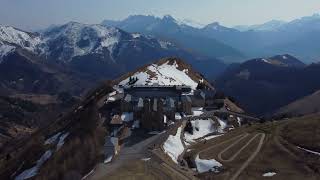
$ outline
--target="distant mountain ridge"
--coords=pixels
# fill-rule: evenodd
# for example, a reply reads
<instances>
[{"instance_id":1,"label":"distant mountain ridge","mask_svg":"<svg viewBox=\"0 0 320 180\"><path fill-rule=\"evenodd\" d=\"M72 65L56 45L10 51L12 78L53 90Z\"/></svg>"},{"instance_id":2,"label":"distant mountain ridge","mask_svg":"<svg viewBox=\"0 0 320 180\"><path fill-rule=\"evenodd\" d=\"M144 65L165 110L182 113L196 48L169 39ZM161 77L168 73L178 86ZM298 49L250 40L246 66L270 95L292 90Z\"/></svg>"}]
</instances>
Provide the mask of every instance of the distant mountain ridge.
<instances>
[{"instance_id":1,"label":"distant mountain ridge","mask_svg":"<svg viewBox=\"0 0 320 180\"><path fill-rule=\"evenodd\" d=\"M239 26L232 28L225 27L217 22L212 23L208 25L200 27L191 26L184 24L179 24L177 20L170 16L165 16L162 18L151 16L145 16L141 15L131 16L121 21L113 21L105 20L101 24L115 26L130 32L140 32L146 34L151 34L173 40L186 48L192 49L207 56L216 57L227 62L241 62L247 59L264 56L271 56L275 54L291 54L309 63L320 59L319 44L314 42L319 41L317 34L319 34L320 14L314 14L314 15L298 19L288 22L273 20L260 25L246 26Z\"/></svg>"},{"instance_id":2,"label":"distant mountain ridge","mask_svg":"<svg viewBox=\"0 0 320 180\"><path fill-rule=\"evenodd\" d=\"M182 49L177 45L169 41L155 38L137 33L128 33L117 28L100 25L93 25L71 22L64 25L52 27L40 33L31 33L7 26L0 26L0 67L4 66L13 73L17 71L13 71L18 64L16 63L17 56L25 60L34 65L33 68L46 69L48 64L62 66L64 70L72 71L78 76L87 77L87 80L98 82L98 81L110 78L114 78L122 74L137 68L156 59L172 56L184 58L198 70L208 77L212 77L224 70L225 64L214 58L210 58ZM4 81L13 82L18 79L4 79ZM20 56L27 53L28 59ZM33 81L39 80L35 76ZM26 68L23 65L20 69ZM12 67L7 66L11 63ZM16 53L19 51L24 53Z\"/></svg>"},{"instance_id":3,"label":"distant mountain ridge","mask_svg":"<svg viewBox=\"0 0 320 180\"><path fill-rule=\"evenodd\" d=\"M276 20L272 20L267 22L266 23L248 26L249 25L242 25L232 27L240 31L251 31L249 30L256 31L275 31L286 24L286 22L284 21Z\"/></svg>"},{"instance_id":4,"label":"distant mountain ridge","mask_svg":"<svg viewBox=\"0 0 320 180\"><path fill-rule=\"evenodd\" d=\"M227 69L215 82L216 87L228 95L233 97L248 111L260 115L271 113L288 104L298 99L308 95L320 89L320 80L317 78L320 74L320 68L319 64L306 65L292 56L288 55L281 55L268 58L256 58L237 65L234 65Z\"/></svg>"},{"instance_id":5,"label":"distant mountain ridge","mask_svg":"<svg viewBox=\"0 0 320 180\"><path fill-rule=\"evenodd\" d=\"M278 116L279 117L284 116L284 115L289 117L294 116L300 116L312 114L320 112L320 91L318 90L310 95L303 97L287 105L282 107L278 110L276 111L274 116Z\"/></svg>"},{"instance_id":6,"label":"distant mountain ridge","mask_svg":"<svg viewBox=\"0 0 320 180\"><path fill-rule=\"evenodd\" d=\"M244 57L244 56L241 52L229 45L227 45L219 41L212 37L208 38L199 33L201 29L184 24L180 23L170 15L165 16L162 18L152 16L134 15L136 16L131 16L121 21L114 21L106 20L102 22L103 25L114 26L129 32L139 32L145 34L153 35L157 37L167 39L176 43L183 47L204 55L210 57L218 58L223 60L234 59L240 59Z\"/></svg>"}]
</instances>

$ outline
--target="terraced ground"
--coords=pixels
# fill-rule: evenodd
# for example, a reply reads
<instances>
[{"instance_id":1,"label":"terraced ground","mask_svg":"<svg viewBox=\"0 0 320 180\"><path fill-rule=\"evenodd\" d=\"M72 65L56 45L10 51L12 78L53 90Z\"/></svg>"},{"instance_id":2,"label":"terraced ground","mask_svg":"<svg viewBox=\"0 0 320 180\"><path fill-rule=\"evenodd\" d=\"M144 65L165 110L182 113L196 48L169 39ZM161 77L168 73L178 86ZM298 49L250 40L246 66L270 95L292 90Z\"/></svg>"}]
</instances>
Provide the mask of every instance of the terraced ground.
<instances>
[{"instance_id":1,"label":"terraced ground","mask_svg":"<svg viewBox=\"0 0 320 180\"><path fill-rule=\"evenodd\" d=\"M212 140L200 143L190 147L191 151L186 154L184 158L194 159L199 154L201 159L215 159L224 165L220 173L206 172L196 176L201 179L241 179L245 180L252 179L277 179L281 180L286 179L294 180L305 179L313 179L315 180L320 178L320 156L306 151L299 148L296 146L319 152L320 142L319 134L320 119L318 115L311 116L277 122L270 122L263 124L256 124L252 126L243 127L235 130L225 135ZM271 177L265 177L262 175L269 172L277 173Z\"/></svg>"},{"instance_id":2,"label":"terraced ground","mask_svg":"<svg viewBox=\"0 0 320 180\"><path fill-rule=\"evenodd\" d=\"M197 179L218 179L233 180L237 179L242 180L268 179L281 180L285 179L296 180L304 179L316 180L320 179L320 155L308 152L302 148L318 152L320 148L320 115L313 115L304 117L274 122L268 122L261 124L246 125L231 131L222 136L209 140L201 140L189 146L183 157L188 163L188 167L175 164L172 160L161 151L161 143L170 134L174 134L176 129L180 124L173 127L165 133L141 143L138 147L143 146L139 152L139 156L133 154L121 157L121 155L110 164L106 166L110 170L102 176L98 176L94 172L96 178L88 178L91 179L106 180L113 179ZM194 160L197 155L202 159L214 159L218 161L223 165L219 172L212 172L198 173L192 168L196 168ZM276 173L272 176L262 176L267 173ZM114 167L120 161L120 166ZM98 169L97 172L104 169ZM154 148L155 143L157 144Z\"/></svg>"}]
</instances>

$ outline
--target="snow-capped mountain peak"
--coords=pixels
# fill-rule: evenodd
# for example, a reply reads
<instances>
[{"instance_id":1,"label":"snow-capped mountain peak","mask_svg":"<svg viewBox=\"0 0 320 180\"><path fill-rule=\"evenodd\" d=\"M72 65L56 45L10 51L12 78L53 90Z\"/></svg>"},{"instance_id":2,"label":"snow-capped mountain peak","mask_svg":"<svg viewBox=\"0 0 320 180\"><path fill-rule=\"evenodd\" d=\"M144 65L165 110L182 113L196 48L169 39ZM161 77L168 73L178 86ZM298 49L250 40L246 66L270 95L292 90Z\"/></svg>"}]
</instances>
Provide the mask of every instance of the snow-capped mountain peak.
<instances>
[{"instance_id":1,"label":"snow-capped mountain peak","mask_svg":"<svg viewBox=\"0 0 320 180\"><path fill-rule=\"evenodd\" d=\"M178 20L180 19L176 20L179 25L181 26L185 25L200 29L206 26L205 24L200 23L193 20L188 19Z\"/></svg>"},{"instance_id":2,"label":"snow-capped mountain peak","mask_svg":"<svg viewBox=\"0 0 320 180\"><path fill-rule=\"evenodd\" d=\"M26 49L33 52L35 51L37 47L41 42L41 40L39 36L33 35L35 34L25 32L14 28L10 26L0 26L0 42L2 42L2 44L6 43Z\"/></svg>"},{"instance_id":3,"label":"snow-capped mountain peak","mask_svg":"<svg viewBox=\"0 0 320 180\"><path fill-rule=\"evenodd\" d=\"M0 63L2 63L3 59L3 57L7 56L9 54L15 50L16 48L16 47L11 45L5 44L0 42Z\"/></svg>"},{"instance_id":4,"label":"snow-capped mountain peak","mask_svg":"<svg viewBox=\"0 0 320 180\"><path fill-rule=\"evenodd\" d=\"M86 55L92 53L101 53L105 47L111 54L114 46L120 41L121 36L121 32L117 29L112 27L108 27L101 25L91 25L83 24L75 22L70 22L70 23L54 28L48 31L43 34L46 44L46 49L47 55L51 56L55 56L59 59L66 60L71 60L73 57ZM61 46L53 46L58 43ZM61 43L61 38L63 40Z\"/></svg>"},{"instance_id":5,"label":"snow-capped mountain peak","mask_svg":"<svg viewBox=\"0 0 320 180\"><path fill-rule=\"evenodd\" d=\"M147 85L168 86L188 86L193 89L197 88L199 82L204 82L210 87L209 83L203 79L201 75L193 71L191 67L183 62L182 60L175 58L167 58L141 68L133 73L130 73L120 78L119 85L124 86L128 86L132 85L137 86ZM130 79L134 79L136 82L130 82Z\"/></svg>"},{"instance_id":6,"label":"snow-capped mountain peak","mask_svg":"<svg viewBox=\"0 0 320 180\"><path fill-rule=\"evenodd\" d=\"M282 55L278 55L273 57L267 58L257 59L260 60L262 62L267 63L273 65L285 67L304 67L305 65L305 64L294 57L290 55L286 54Z\"/></svg>"}]
</instances>

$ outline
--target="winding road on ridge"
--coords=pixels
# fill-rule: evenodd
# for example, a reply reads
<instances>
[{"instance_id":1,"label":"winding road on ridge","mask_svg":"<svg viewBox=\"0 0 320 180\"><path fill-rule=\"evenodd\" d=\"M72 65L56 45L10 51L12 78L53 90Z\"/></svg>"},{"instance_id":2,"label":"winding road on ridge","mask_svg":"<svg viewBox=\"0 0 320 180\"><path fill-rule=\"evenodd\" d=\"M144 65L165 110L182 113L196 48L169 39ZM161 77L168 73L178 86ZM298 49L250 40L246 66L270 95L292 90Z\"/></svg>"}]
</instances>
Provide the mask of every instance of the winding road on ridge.
<instances>
[{"instance_id":1,"label":"winding road on ridge","mask_svg":"<svg viewBox=\"0 0 320 180\"><path fill-rule=\"evenodd\" d=\"M252 141L259 137L260 137L259 142L257 147L247 160L243 163L240 167L230 179L228 175L228 178L226 179L232 180L236 180L237 178L250 163L256 156L260 151L264 142L265 136L266 136L265 133L259 133L255 135L231 157L227 159L224 159L222 156L224 153L233 147L250 134L247 133L243 133L245 134L242 134L222 142L215 145L207 148L199 152L198 155L199 155L204 152L208 151L212 149L237 139L236 141L232 143L227 147L221 151L218 155L218 160L222 162L231 162L236 158L237 158L240 153L248 146L252 143Z\"/></svg>"}]
</instances>

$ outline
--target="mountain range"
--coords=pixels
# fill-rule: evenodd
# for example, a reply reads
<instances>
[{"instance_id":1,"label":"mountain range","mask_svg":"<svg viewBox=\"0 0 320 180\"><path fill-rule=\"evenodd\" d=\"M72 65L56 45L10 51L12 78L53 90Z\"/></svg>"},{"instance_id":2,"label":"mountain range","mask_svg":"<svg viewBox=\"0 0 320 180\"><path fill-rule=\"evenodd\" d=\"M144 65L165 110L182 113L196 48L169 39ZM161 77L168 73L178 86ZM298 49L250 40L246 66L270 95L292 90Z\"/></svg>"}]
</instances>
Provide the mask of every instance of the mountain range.
<instances>
[{"instance_id":1,"label":"mountain range","mask_svg":"<svg viewBox=\"0 0 320 180\"><path fill-rule=\"evenodd\" d=\"M106 79L114 78L124 73L135 69L142 65L163 57L174 56L184 58L198 70L207 76L212 77L223 71L225 67L224 63L215 58L211 58L188 51L169 41L165 40L157 39L151 36L147 36L137 33L129 33L117 28L100 25L91 25L72 22L59 26L55 26L39 33L31 33L7 26L0 26L0 68L3 69L1 79L1 91L11 92L15 89L27 93L33 91L39 93L51 93L54 91L70 90L70 88L61 88L61 82L65 80L65 84L69 84L80 88L75 88L78 93L93 84L87 81L96 82Z\"/></svg>"},{"instance_id":2,"label":"mountain range","mask_svg":"<svg viewBox=\"0 0 320 180\"><path fill-rule=\"evenodd\" d=\"M152 16L134 15L120 21L104 20L102 24L110 26L115 26L120 28L129 32L138 32L168 39L181 45L185 48L190 49L210 57L215 57L223 60L226 62L240 62L251 58L265 56L271 56L275 54L291 54L301 59L305 62L313 62L319 60L320 55L318 51L319 47L317 43L313 43L318 39L320 17L319 13L314 15L298 19L288 22L274 20L260 25L246 26L238 26L231 28L223 26L217 22L212 23L205 26L191 26L181 22L168 15L161 18Z\"/></svg>"}]
</instances>

